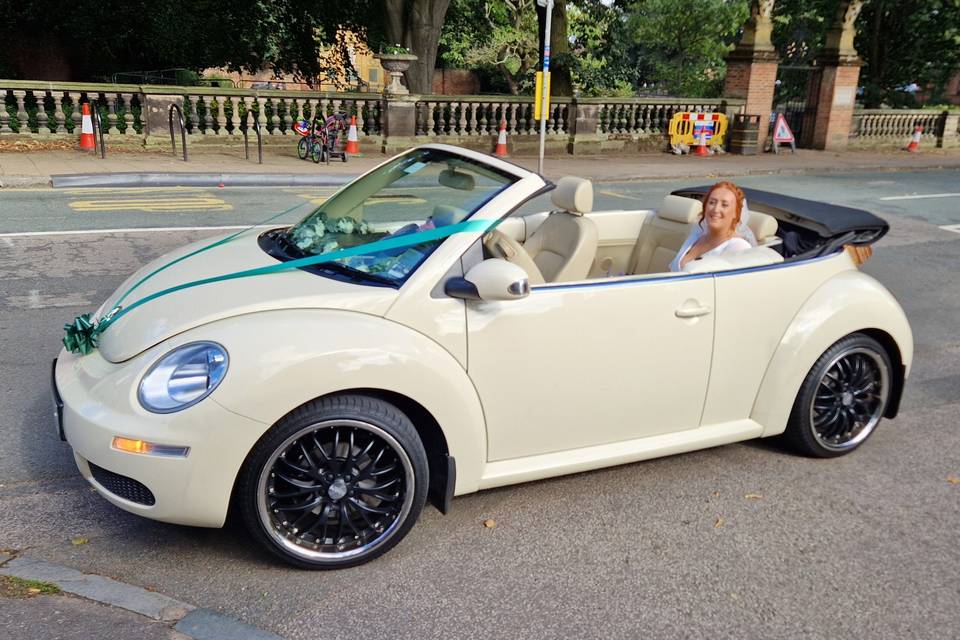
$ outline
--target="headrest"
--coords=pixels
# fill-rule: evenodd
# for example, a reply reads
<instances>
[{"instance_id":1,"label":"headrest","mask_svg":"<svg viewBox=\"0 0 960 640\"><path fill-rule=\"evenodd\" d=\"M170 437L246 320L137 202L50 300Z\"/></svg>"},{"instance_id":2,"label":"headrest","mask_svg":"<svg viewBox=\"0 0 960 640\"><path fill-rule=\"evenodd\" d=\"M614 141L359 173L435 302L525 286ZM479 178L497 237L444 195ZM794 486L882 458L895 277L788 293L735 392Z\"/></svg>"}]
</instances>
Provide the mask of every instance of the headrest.
<instances>
[{"instance_id":1,"label":"headrest","mask_svg":"<svg viewBox=\"0 0 960 640\"><path fill-rule=\"evenodd\" d=\"M474 190L475 182L473 175L463 172L456 171L455 169L446 169L440 172L438 180L441 185L454 189L468 191Z\"/></svg>"},{"instance_id":2,"label":"headrest","mask_svg":"<svg viewBox=\"0 0 960 640\"><path fill-rule=\"evenodd\" d=\"M661 207L656 214L659 218L665 219L684 224L692 224L696 222L702 210L702 203L698 200L676 195L667 195Z\"/></svg>"},{"instance_id":3,"label":"headrest","mask_svg":"<svg viewBox=\"0 0 960 640\"><path fill-rule=\"evenodd\" d=\"M450 205L439 205L435 206L431 217L436 227L447 226L453 224L466 217L466 211Z\"/></svg>"},{"instance_id":4,"label":"headrest","mask_svg":"<svg viewBox=\"0 0 960 640\"><path fill-rule=\"evenodd\" d=\"M770 215L751 210L747 224L750 229L754 234L758 242L762 242L767 238L776 234L778 228L778 224L776 219Z\"/></svg>"},{"instance_id":5,"label":"headrest","mask_svg":"<svg viewBox=\"0 0 960 640\"><path fill-rule=\"evenodd\" d=\"M592 212L593 202L593 187L590 181L582 178L571 176L566 176L556 181L556 187L551 195L552 202L557 208L562 209L572 214L580 215Z\"/></svg>"}]
</instances>

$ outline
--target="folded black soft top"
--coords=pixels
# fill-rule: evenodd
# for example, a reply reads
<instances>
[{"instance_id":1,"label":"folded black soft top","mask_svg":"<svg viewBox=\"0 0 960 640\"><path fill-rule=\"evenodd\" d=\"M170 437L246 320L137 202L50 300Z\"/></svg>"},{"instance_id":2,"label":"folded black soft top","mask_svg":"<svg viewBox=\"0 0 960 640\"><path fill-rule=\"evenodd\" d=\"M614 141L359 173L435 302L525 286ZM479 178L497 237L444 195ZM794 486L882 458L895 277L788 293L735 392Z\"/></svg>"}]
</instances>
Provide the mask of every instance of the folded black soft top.
<instances>
[{"instance_id":1,"label":"folded black soft top","mask_svg":"<svg viewBox=\"0 0 960 640\"><path fill-rule=\"evenodd\" d=\"M832 238L845 234L854 233L856 237L852 242L856 244L869 244L877 241L888 231L889 225L881 218L865 210L815 201L749 188L742 188L748 203L748 209L766 213L780 220L792 223L816 231L822 238ZM709 189L710 185L673 190L674 195L700 199Z\"/></svg>"}]
</instances>

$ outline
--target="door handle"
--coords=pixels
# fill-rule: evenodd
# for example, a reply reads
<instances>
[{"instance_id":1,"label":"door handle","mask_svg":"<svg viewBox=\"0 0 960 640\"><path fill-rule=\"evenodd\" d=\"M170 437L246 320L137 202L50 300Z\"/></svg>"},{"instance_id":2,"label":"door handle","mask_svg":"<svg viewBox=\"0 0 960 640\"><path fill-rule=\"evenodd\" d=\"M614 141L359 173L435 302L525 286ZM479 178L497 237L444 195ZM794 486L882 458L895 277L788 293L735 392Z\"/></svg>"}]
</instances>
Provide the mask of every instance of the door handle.
<instances>
[{"instance_id":1,"label":"door handle","mask_svg":"<svg viewBox=\"0 0 960 640\"><path fill-rule=\"evenodd\" d=\"M702 306L678 308L675 312L675 316L679 318L690 318L697 317L709 314L712 310L710 306L706 305L700 305Z\"/></svg>"}]
</instances>

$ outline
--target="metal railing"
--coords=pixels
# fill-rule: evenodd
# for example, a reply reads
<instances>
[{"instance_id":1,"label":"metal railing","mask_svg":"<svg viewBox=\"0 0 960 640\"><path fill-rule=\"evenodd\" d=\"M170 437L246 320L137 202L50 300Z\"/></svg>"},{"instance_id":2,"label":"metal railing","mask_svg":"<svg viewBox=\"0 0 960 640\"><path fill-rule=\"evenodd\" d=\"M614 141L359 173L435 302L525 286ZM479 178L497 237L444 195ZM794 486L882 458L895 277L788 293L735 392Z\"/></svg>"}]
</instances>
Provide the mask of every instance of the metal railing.
<instances>
[{"instance_id":1,"label":"metal railing","mask_svg":"<svg viewBox=\"0 0 960 640\"><path fill-rule=\"evenodd\" d=\"M254 130L257 136L258 156L258 163L263 165L263 148L261 128L257 117L251 110L244 113L243 122L243 134L244 140L245 158L249 161L248 135L249 127L247 123L248 117L252 115L253 125Z\"/></svg>"},{"instance_id":2,"label":"metal railing","mask_svg":"<svg viewBox=\"0 0 960 640\"><path fill-rule=\"evenodd\" d=\"M178 114L180 130L181 134L183 151L183 161L188 162L188 154L186 136L186 128L183 113L179 105L175 103L171 103L169 107L168 114L170 136L172 147L172 151L176 156L176 145L173 127L174 122L173 118L174 110Z\"/></svg>"},{"instance_id":3,"label":"metal railing","mask_svg":"<svg viewBox=\"0 0 960 640\"><path fill-rule=\"evenodd\" d=\"M92 122L94 129L94 136L95 148L98 141L101 157L101 159L105 159L106 151L104 142L102 118L100 111L99 100L94 100L91 105L93 108L93 115Z\"/></svg>"}]
</instances>

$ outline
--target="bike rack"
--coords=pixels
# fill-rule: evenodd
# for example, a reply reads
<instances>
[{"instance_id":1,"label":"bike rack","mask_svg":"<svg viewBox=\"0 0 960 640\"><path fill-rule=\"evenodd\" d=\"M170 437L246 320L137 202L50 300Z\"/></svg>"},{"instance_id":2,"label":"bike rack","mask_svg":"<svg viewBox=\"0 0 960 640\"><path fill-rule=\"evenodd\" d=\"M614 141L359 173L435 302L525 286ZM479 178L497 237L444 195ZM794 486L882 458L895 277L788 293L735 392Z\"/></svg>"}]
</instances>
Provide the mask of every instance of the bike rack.
<instances>
[{"instance_id":1,"label":"bike rack","mask_svg":"<svg viewBox=\"0 0 960 640\"><path fill-rule=\"evenodd\" d=\"M173 127L174 123L173 116L174 109L178 114L181 135L182 139L183 155L183 159L186 163L188 160L188 155L185 126L185 122L182 110L176 103L171 103L168 113L170 134L173 153L176 154L176 146Z\"/></svg>"},{"instance_id":2,"label":"bike rack","mask_svg":"<svg viewBox=\"0 0 960 640\"><path fill-rule=\"evenodd\" d=\"M253 127L257 135L258 153L258 163L262 165L263 161L262 159L263 153L261 128L257 116L253 114ZM249 161L248 134L249 126L247 126L248 116L251 116L252 111L245 111L243 123L244 127L243 131L245 152L245 158Z\"/></svg>"},{"instance_id":3,"label":"bike rack","mask_svg":"<svg viewBox=\"0 0 960 640\"><path fill-rule=\"evenodd\" d=\"M99 110L99 100L95 100L91 102L93 110L94 139L95 143L99 140L101 159L105 159L105 153L106 153L103 135L102 117Z\"/></svg>"}]
</instances>

